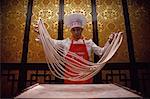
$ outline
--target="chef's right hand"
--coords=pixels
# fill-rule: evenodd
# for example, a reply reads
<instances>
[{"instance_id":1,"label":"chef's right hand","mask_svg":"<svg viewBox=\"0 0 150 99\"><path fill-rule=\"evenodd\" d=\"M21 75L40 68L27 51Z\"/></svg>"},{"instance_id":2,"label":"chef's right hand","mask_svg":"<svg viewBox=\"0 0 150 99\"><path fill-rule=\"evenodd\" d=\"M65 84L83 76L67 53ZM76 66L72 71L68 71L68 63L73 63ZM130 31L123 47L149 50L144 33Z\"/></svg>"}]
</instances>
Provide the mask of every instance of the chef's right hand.
<instances>
[{"instance_id":1,"label":"chef's right hand","mask_svg":"<svg viewBox=\"0 0 150 99\"><path fill-rule=\"evenodd\" d=\"M39 31L38 22L32 26L34 26L34 31L39 34Z\"/></svg>"},{"instance_id":2,"label":"chef's right hand","mask_svg":"<svg viewBox=\"0 0 150 99\"><path fill-rule=\"evenodd\" d=\"M34 29L35 32L39 34L39 32L38 21L37 22L37 23L33 25ZM34 39L38 42L40 42L40 35L38 35L36 39Z\"/></svg>"}]
</instances>

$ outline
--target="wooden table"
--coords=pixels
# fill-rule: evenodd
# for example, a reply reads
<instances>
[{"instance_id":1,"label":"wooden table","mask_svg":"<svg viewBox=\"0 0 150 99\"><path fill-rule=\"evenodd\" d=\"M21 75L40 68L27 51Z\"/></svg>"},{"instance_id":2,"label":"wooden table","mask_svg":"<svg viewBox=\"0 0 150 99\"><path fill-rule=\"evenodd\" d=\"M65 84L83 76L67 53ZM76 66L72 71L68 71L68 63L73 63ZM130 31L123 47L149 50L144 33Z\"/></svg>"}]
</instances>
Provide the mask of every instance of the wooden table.
<instances>
[{"instance_id":1,"label":"wooden table","mask_svg":"<svg viewBox=\"0 0 150 99\"><path fill-rule=\"evenodd\" d=\"M15 99L22 98L42 98L40 99L49 98L66 98L64 99L79 98L77 99L81 98L83 99L90 98L108 98L106 99L114 98L112 99L121 98L137 98L135 99L141 98L140 96L132 92L131 91L114 84L37 84L39 85L35 85L28 88L29 89L25 91L21 94L14 98L17 98Z\"/></svg>"}]
</instances>

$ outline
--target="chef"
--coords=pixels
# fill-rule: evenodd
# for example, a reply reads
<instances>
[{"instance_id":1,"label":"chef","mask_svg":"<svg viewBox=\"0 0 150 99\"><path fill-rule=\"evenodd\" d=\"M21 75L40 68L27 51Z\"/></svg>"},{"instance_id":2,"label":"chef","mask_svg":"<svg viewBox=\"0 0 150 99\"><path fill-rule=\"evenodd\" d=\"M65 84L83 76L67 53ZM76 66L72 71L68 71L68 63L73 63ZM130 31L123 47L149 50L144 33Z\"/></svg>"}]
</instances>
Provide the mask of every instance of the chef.
<instances>
[{"instance_id":1,"label":"chef","mask_svg":"<svg viewBox=\"0 0 150 99\"><path fill-rule=\"evenodd\" d=\"M103 55L101 54L103 54L105 50L111 42L114 36L114 33L113 33L110 35L108 40L104 46L105 47L100 47L95 44L92 40L93 39L86 40L82 34L83 34L83 30L85 25L86 25L86 20L85 16L82 15L78 13L72 13L74 14L67 15L64 20L64 24L68 27L70 31L69 33L71 33L71 37L69 38L67 38L63 40L57 40L53 39L54 44L60 45L60 46L64 48L64 54L65 52L66 56L68 56L72 58L75 58L70 55L66 53L69 51L74 52L74 53L83 58L90 61L91 52L93 51L96 55L101 56ZM93 79L92 78L84 81L74 81L64 80L64 83L67 84L89 84L93 82ZM36 24L35 29L35 31L38 32L38 27ZM81 60L76 60L79 61ZM69 66L68 64L67 66ZM65 73L64 74L65 76Z\"/></svg>"}]
</instances>

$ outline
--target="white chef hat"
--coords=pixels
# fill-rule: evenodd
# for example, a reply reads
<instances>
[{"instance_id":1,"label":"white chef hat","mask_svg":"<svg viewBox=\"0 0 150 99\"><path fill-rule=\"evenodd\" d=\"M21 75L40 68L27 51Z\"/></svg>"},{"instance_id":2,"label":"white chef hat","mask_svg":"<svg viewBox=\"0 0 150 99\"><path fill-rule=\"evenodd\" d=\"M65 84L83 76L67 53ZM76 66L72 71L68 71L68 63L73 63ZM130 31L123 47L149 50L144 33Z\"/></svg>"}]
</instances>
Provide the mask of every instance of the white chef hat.
<instances>
[{"instance_id":1,"label":"white chef hat","mask_svg":"<svg viewBox=\"0 0 150 99\"><path fill-rule=\"evenodd\" d=\"M86 20L85 16L82 15L78 13L75 13L67 15L64 19L64 22L65 26L69 27L71 29L75 27L79 27L84 28L82 27L86 24Z\"/></svg>"}]
</instances>

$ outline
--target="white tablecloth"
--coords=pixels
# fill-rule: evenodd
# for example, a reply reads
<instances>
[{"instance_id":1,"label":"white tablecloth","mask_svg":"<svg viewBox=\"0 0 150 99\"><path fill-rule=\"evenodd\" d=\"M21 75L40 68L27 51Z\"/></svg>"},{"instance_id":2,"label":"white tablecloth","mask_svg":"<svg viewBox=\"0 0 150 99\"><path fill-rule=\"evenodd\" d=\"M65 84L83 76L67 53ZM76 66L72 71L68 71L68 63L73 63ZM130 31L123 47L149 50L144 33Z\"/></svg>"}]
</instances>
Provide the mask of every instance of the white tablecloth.
<instances>
[{"instance_id":1,"label":"white tablecloth","mask_svg":"<svg viewBox=\"0 0 150 99\"><path fill-rule=\"evenodd\" d=\"M70 98L88 98L115 98L113 99L120 98L141 98L140 96L130 91L116 85L112 84L40 84L30 88L29 89L18 96L14 98L42 98L40 99L47 98Z\"/></svg>"}]
</instances>

